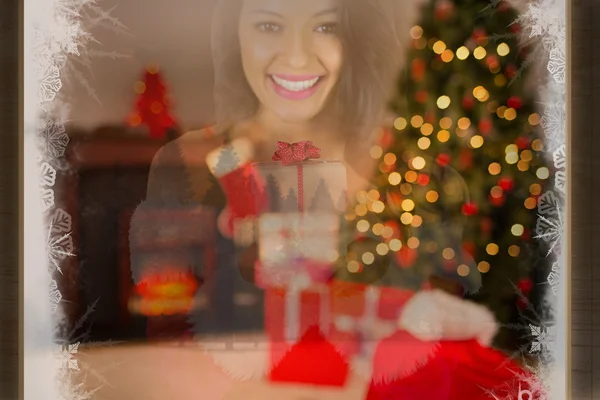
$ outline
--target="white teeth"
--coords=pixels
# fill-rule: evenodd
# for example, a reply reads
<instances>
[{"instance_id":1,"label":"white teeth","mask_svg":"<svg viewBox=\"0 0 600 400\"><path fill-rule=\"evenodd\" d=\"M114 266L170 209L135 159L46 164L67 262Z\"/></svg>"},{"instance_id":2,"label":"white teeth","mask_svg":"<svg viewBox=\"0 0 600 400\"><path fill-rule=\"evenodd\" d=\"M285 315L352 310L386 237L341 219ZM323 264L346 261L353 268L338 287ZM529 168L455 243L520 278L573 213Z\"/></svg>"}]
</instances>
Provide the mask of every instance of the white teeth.
<instances>
[{"instance_id":1,"label":"white teeth","mask_svg":"<svg viewBox=\"0 0 600 400\"><path fill-rule=\"evenodd\" d=\"M295 92L303 91L308 89L312 87L316 84L319 79L319 77L314 78L310 80L302 81L290 81L282 79L274 75L272 75L273 80L279 85L287 90Z\"/></svg>"}]
</instances>

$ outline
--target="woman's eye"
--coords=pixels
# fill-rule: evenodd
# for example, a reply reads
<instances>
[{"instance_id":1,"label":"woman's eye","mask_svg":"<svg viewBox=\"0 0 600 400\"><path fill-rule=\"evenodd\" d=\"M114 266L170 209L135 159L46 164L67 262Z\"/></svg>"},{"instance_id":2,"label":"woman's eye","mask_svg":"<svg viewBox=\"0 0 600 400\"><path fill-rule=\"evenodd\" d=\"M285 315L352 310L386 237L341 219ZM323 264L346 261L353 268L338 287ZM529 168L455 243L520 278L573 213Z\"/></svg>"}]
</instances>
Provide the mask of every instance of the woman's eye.
<instances>
[{"instance_id":1,"label":"woman's eye","mask_svg":"<svg viewBox=\"0 0 600 400\"><path fill-rule=\"evenodd\" d=\"M316 28L316 31L320 33L330 34L334 34L336 31L336 24L332 23L328 23L330 24L325 24L321 25Z\"/></svg>"},{"instance_id":2,"label":"woman's eye","mask_svg":"<svg viewBox=\"0 0 600 400\"><path fill-rule=\"evenodd\" d=\"M280 30L281 28L278 24L274 23L267 22L265 23L260 23L256 25L257 29L263 32L276 32Z\"/></svg>"}]
</instances>

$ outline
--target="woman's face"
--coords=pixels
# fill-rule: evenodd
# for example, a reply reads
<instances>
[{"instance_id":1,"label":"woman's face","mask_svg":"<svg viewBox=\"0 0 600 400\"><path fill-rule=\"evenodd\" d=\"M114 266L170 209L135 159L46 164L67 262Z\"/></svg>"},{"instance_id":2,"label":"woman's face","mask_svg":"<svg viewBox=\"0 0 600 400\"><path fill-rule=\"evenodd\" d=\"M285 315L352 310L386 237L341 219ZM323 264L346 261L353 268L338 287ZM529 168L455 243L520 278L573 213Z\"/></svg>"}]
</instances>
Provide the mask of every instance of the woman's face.
<instances>
[{"instance_id":1,"label":"woman's face","mask_svg":"<svg viewBox=\"0 0 600 400\"><path fill-rule=\"evenodd\" d=\"M282 120L288 122L304 122L313 118L323 109L327 99L338 79L342 63L342 46L336 33L337 13L337 0L244 0L239 25L239 37L244 71L249 84L264 108L273 113Z\"/></svg>"}]
</instances>

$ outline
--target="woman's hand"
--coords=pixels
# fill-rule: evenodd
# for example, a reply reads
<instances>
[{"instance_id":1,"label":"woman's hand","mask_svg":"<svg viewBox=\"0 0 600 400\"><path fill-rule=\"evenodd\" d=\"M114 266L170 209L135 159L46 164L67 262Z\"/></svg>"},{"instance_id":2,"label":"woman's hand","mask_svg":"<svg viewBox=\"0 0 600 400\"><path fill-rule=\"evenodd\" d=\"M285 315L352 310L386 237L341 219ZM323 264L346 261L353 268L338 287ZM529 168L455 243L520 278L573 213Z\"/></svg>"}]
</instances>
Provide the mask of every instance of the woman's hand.
<instances>
[{"instance_id":1,"label":"woman's hand","mask_svg":"<svg viewBox=\"0 0 600 400\"><path fill-rule=\"evenodd\" d=\"M398 320L399 327L407 331L418 339L426 341L477 339L483 346L490 346L498 328L493 314L485 307L472 302L451 295L439 289L419 292L407 302Z\"/></svg>"}]
</instances>

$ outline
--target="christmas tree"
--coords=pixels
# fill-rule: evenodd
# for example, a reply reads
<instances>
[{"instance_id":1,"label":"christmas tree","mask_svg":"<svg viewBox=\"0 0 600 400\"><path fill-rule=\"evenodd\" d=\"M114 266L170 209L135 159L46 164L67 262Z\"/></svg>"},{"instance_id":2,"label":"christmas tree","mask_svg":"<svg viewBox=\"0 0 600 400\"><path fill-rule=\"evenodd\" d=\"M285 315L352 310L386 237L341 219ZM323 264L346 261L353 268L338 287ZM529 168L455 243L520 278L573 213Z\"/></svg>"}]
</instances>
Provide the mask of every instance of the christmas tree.
<instances>
[{"instance_id":1,"label":"christmas tree","mask_svg":"<svg viewBox=\"0 0 600 400\"><path fill-rule=\"evenodd\" d=\"M168 95L165 85L157 67L151 66L145 70L143 80L137 81L133 87L137 95L134 109L128 117L128 124L133 127L144 125L149 129L150 137L162 139L169 135L175 130L177 125L169 110L172 101Z\"/></svg>"},{"instance_id":2,"label":"christmas tree","mask_svg":"<svg viewBox=\"0 0 600 400\"><path fill-rule=\"evenodd\" d=\"M417 290L439 281L462 288L462 294L489 307L501 323L513 322L518 314L518 295L515 286L527 295L530 290L533 260L544 256L531 232L535 230L537 202L549 173L543 159L541 139L537 138L540 117L534 110L535 100L525 87L527 69L523 69L527 49L519 46L515 33L519 30L516 13L505 1L465 0L456 5L449 0L436 0L423 7L421 21L409 31L412 39L406 70L400 74L396 96L390 106L397 116L392 130L383 130L379 141L369 152L379 163L372 189L357 194L357 201L347 215L354 238L347 250L347 258L341 261L339 274L349 280L412 287ZM500 347L514 347L514 333L502 331L496 341Z\"/></svg>"}]
</instances>

